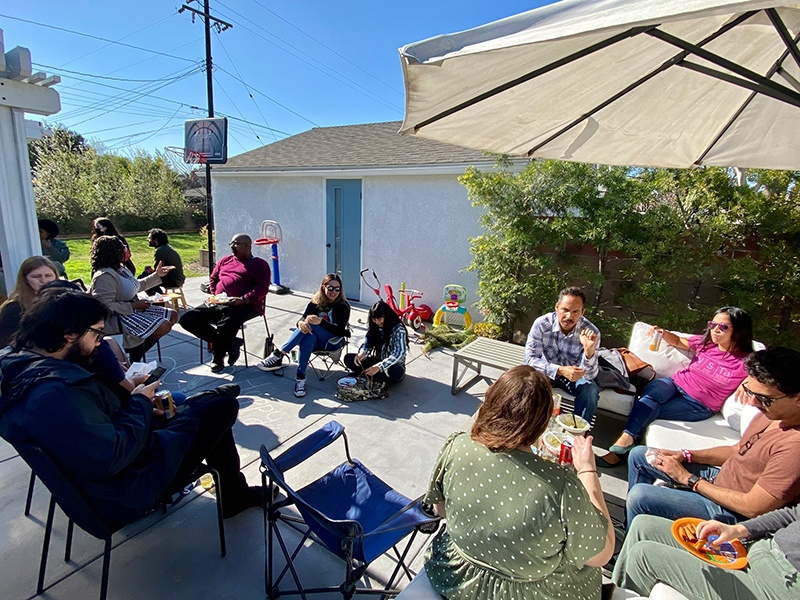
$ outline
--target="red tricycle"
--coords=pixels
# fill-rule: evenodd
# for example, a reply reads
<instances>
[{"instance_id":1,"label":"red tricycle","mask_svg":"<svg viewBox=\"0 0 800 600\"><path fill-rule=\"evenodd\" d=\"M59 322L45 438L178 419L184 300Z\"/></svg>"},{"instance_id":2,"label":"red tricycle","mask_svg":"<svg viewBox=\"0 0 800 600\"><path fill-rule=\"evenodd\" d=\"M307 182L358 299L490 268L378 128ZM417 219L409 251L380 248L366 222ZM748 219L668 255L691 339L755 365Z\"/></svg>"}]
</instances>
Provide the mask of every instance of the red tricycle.
<instances>
[{"instance_id":1,"label":"red tricycle","mask_svg":"<svg viewBox=\"0 0 800 600\"><path fill-rule=\"evenodd\" d=\"M413 301L423 296L421 291L410 289L401 289L400 293L404 299L404 309L399 307L390 284L384 284L383 289L386 295L385 301L381 294L381 284L374 270L367 268L360 272L361 278L367 286L375 292L379 299L384 300L401 319L406 324L410 326L416 331L425 331L424 320L430 321L434 314L432 309L426 304L416 305Z\"/></svg>"}]
</instances>

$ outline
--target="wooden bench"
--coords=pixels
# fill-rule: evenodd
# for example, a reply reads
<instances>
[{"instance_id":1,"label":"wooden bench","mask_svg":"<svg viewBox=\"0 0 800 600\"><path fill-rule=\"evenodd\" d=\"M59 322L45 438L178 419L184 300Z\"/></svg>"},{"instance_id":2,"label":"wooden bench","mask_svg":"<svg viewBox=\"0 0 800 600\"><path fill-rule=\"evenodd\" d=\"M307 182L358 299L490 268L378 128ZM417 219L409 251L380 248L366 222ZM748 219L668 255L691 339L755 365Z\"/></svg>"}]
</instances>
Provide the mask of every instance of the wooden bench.
<instances>
[{"instance_id":1,"label":"wooden bench","mask_svg":"<svg viewBox=\"0 0 800 600\"><path fill-rule=\"evenodd\" d=\"M483 337L479 337L457 351L454 355L451 389L451 394L456 395L482 376L482 367L487 366L505 371L524 362L525 348L519 345ZM462 380L470 371L474 373L470 379L462 384Z\"/></svg>"}]
</instances>

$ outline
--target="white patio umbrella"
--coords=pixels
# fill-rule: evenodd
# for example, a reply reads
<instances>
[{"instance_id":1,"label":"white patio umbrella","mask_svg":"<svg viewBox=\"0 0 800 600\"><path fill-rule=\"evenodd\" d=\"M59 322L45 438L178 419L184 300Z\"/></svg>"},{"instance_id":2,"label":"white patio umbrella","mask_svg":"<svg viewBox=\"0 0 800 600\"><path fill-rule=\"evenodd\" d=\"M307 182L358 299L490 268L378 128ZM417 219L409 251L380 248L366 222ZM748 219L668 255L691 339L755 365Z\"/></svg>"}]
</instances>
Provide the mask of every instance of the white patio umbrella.
<instances>
[{"instance_id":1,"label":"white patio umbrella","mask_svg":"<svg viewBox=\"0 0 800 600\"><path fill-rule=\"evenodd\" d=\"M497 153L607 164L678 167L710 165L786 169L800 169L800 53L796 44L800 35L800 0L745 1L701 0L566 0L463 32L433 38L400 48L406 87L406 117L400 132Z\"/></svg>"}]
</instances>

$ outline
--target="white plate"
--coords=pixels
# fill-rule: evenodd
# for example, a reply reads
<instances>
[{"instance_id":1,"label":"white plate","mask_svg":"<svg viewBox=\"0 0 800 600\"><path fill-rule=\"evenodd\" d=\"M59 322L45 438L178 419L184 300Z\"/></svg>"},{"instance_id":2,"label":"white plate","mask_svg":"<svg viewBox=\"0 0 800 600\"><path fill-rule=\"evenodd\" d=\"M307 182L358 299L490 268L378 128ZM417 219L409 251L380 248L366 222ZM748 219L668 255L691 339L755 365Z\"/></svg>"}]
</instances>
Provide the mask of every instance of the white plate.
<instances>
[{"instance_id":1,"label":"white plate","mask_svg":"<svg viewBox=\"0 0 800 600\"><path fill-rule=\"evenodd\" d=\"M356 377L342 377L337 382L338 387L351 387L357 385L358 381Z\"/></svg>"}]
</instances>

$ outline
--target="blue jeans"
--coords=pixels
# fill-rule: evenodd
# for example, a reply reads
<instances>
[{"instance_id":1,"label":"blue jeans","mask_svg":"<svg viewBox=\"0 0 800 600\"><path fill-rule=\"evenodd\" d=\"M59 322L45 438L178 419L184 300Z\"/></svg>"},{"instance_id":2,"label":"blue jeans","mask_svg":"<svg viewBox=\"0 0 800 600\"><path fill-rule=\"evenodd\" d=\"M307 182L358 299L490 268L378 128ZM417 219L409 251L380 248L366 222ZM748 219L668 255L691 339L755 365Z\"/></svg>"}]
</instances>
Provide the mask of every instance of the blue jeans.
<instances>
[{"instance_id":1,"label":"blue jeans","mask_svg":"<svg viewBox=\"0 0 800 600\"><path fill-rule=\"evenodd\" d=\"M290 337L281 349L284 353L288 353L296 345L299 349L297 376L304 376L311 356L312 352L318 350L335 350L343 346L345 342L344 337L334 343L329 342L332 338L339 337L325 329L319 325L310 325L311 333L307 334L303 333L299 328L295 329Z\"/></svg>"},{"instance_id":2,"label":"blue jeans","mask_svg":"<svg viewBox=\"0 0 800 600\"><path fill-rule=\"evenodd\" d=\"M670 420L678 420L694 422L707 419L714 415L712 410L690 396L669 377L654 380L646 387L642 396L635 401L624 430L636 440L640 439L647 426L658 418Z\"/></svg>"},{"instance_id":3,"label":"blue jeans","mask_svg":"<svg viewBox=\"0 0 800 600\"><path fill-rule=\"evenodd\" d=\"M629 486L626 501L626 513L627 527L630 527L634 517L639 514L649 514L670 519L675 519L688 516L704 519L715 519L725 523L736 523L744 517L728 510L698 493L685 488L681 489L670 487L651 485L658 479L674 484L673 480L663 472L649 464L645 457L647 446L638 446L630 452L628 460L628 480ZM689 472L712 480L720 470L716 467L695 463L683 465Z\"/></svg>"},{"instance_id":4,"label":"blue jeans","mask_svg":"<svg viewBox=\"0 0 800 600\"><path fill-rule=\"evenodd\" d=\"M559 387L574 396L574 414L584 418L587 422L591 422L595 414L599 398L599 388L593 381L582 378L575 382L572 382L562 376L557 376L554 381L554 387Z\"/></svg>"}]
</instances>

